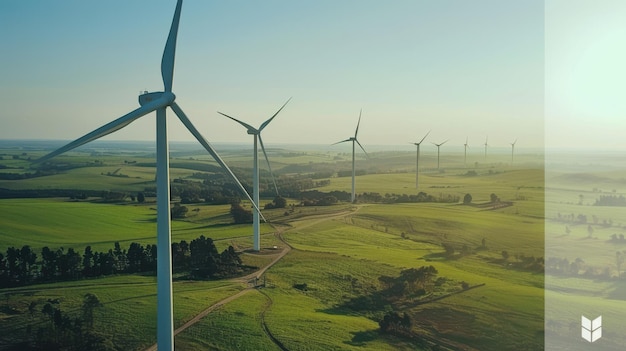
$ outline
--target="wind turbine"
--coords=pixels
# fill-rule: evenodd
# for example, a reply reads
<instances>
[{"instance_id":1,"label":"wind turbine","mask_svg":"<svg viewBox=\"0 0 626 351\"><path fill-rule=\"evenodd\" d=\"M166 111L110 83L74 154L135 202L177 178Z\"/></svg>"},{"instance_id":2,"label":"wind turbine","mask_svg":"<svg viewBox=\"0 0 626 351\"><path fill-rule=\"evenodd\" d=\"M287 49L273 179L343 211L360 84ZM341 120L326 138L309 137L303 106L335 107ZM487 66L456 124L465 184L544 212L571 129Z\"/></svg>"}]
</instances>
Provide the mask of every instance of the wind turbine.
<instances>
[{"instance_id":1,"label":"wind turbine","mask_svg":"<svg viewBox=\"0 0 626 351\"><path fill-rule=\"evenodd\" d=\"M440 146L441 146L446 143L449 139L439 144L433 143L433 144L437 146L437 156L438 154L437 161L437 169L439 169L440 162L439 164L440 157Z\"/></svg>"},{"instance_id":2,"label":"wind turbine","mask_svg":"<svg viewBox=\"0 0 626 351\"><path fill-rule=\"evenodd\" d=\"M418 188L418 184L419 166L420 146L421 144L429 134L430 132L430 131L417 143L412 143L417 147L416 166L416 188Z\"/></svg>"},{"instance_id":3,"label":"wind turbine","mask_svg":"<svg viewBox=\"0 0 626 351\"><path fill-rule=\"evenodd\" d=\"M364 151L366 157L369 157L367 153L360 143L357 139L358 130L359 128L362 110L360 110L358 123L356 128L354 137L351 137L345 140L340 141L331 145L335 145L340 143L352 141L352 187L351 202L354 203L356 198L355 195L355 143L358 144L360 148Z\"/></svg>"},{"instance_id":4,"label":"wind turbine","mask_svg":"<svg viewBox=\"0 0 626 351\"><path fill-rule=\"evenodd\" d=\"M468 141L468 137L466 137L466 143L464 145L464 164L466 168L467 166L467 150L469 147Z\"/></svg>"},{"instance_id":5,"label":"wind turbine","mask_svg":"<svg viewBox=\"0 0 626 351\"><path fill-rule=\"evenodd\" d=\"M175 102L175 96L172 89L175 53L178 28L182 4L182 0L178 0L175 10L171 26L162 57L161 72L164 88L163 92L145 93L139 96L140 107L109 123L36 160L35 163L40 163L121 129L146 114L156 111L156 138L157 150L156 154L157 210L157 319L157 343L159 351L172 350L174 346L171 259L170 191L169 186L169 149L167 137L167 130L166 107L170 107L189 131L223 168L248 198L256 206L243 187L221 158L195 127L182 110Z\"/></svg>"},{"instance_id":6,"label":"wind turbine","mask_svg":"<svg viewBox=\"0 0 626 351\"><path fill-rule=\"evenodd\" d=\"M488 137L487 135L486 140L484 144L485 152L485 162L487 159L487 153L488 141Z\"/></svg>"},{"instance_id":7,"label":"wind turbine","mask_svg":"<svg viewBox=\"0 0 626 351\"><path fill-rule=\"evenodd\" d=\"M253 231L254 245L253 249L256 251L260 251L260 234L259 191L258 144L260 143L262 150L268 165L269 170L275 189L277 195L279 194L275 180L272 172L271 167L261 136L261 132L277 115L291 99L290 97L285 103L272 117L267 120L257 129L248 124L228 115L218 111L218 113L235 121L247 129L247 133L254 136L253 159L253 200L256 205L253 214Z\"/></svg>"},{"instance_id":8,"label":"wind turbine","mask_svg":"<svg viewBox=\"0 0 626 351\"><path fill-rule=\"evenodd\" d=\"M514 148L517 141L517 139L514 139L516 140L512 143L510 143L512 147L511 160L511 165L513 165L514 157Z\"/></svg>"}]
</instances>

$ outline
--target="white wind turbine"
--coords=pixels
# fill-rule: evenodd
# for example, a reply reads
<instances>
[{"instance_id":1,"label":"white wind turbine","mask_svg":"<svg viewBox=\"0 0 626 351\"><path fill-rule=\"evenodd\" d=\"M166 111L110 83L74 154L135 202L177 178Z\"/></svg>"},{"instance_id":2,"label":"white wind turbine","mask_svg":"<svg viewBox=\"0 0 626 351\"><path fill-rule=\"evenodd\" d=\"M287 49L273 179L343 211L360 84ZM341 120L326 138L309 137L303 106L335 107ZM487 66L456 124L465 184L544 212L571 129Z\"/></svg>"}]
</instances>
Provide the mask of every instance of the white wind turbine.
<instances>
[{"instance_id":1,"label":"white wind turbine","mask_svg":"<svg viewBox=\"0 0 626 351\"><path fill-rule=\"evenodd\" d=\"M515 145L517 141L517 139L514 139L516 140L512 143L510 143L512 147L511 158L511 165L513 165L514 157L514 151Z\"/></svg>"},{"instance_id":2,"label":"white wind turbine","mask_svg":"<svg viewBox=\"0 0 626 351\"><path fill-rule=\"evenodd\" d=\"M437 169L439 169L440 165L440 146L441 146L446 143L449 139L439 144L433 143L436 147L437 145Z\"/></svg>"},{"instance_id":3,"label":"white wind turbine","mask_svg":"<svg viewBox=\"0 0 626 351\"><path fill-rule=\"evenodd\" d=\"M359 145L359 146L364 152L367 158L369 157L367 153L363 147L357 139L358 130L359 128L362 110L361 110L359 114L359 118L356 129L354 137L351 137L345 140L340 141L331 145L335 145L340 143L352 141L352 185L351 202L354 203L356 198L355 195L355 143Z\"/></svg>"},{"instance_id":4,"label":"white wind turbine","mask_svg":"<svg viewBox=\"0 0 626 351\"><path fill-rule=\"evenodd\" d=\"M261 132L281 111L291 99L290 97L285 103L272 117L267 120L257 129L248 124L228 115L218 111L218 113L237 122L247 129L247 133L254 136L253 159L253 199L256 206L253 215L253 233L254 243L253 248L256 252L260 250L260 219L259 188L259 178L258 145L259 143L268 165L269 170L275 189L277 195L279 195L276 183L272 172L271 167L261 136Z\"/></svg>"},{"instance_id":5,"label":"white wind turbine","mask_svg":"<svg viewBox=\"0 0 626 351\"><path fill-rule=\"evenodd\" d=\"M466 168L467 166L467 150L469 147L468 141L468 137L466 137L466 143L464 145L464 164Z\"/></svg>"},{"instance_id":6,"label":"white wind turbine","mask_svg":"<svg viewBox=\"0 0 626 351\"><path fill-rule=\"evenodd\" d=\"M156 159L157 174L156 178L157 186L157 320L157 344L160 351L173 350L174 345L171 258L170 194L169 183L169 149L167 135L166 107L170 107L189 131L223 168L248 198L256 206L236 177L208 142L200 133L176 103L172 88L176 44L182 1L178 0L173 19L162 57L161 72L164 85L164 92L145 93L139 96L140 107L117 119L81 137L35 161L35 163L40 163L92 141L114 132L126 126L137 119L156 110L156 142L157 146Z\"/></svg>"},{"instance_id":7,"label":"white wind turbine","mask_svg":"<svg viewBox=\"0 0 626 351\"><path fill-rule=\"evenodd\" d=\"M421 144L429 134L430 132L430 131L417 143L412 143L417 146L416 165L416 188L418 188L418 184L419 166L420 146Z\"/></svg>"},{"instance_id":8,"label":"white wind turbine","mask_svg":"<svg viewBox=\"0 0 626 351\"><path fill-rule=\"evenodd\" d=\"M488 137L487 135L486 140L484 144L485 154L484 153L485 160L486 162L487 158L487 154L488 142Z\"/></svg>"}]
</instances>

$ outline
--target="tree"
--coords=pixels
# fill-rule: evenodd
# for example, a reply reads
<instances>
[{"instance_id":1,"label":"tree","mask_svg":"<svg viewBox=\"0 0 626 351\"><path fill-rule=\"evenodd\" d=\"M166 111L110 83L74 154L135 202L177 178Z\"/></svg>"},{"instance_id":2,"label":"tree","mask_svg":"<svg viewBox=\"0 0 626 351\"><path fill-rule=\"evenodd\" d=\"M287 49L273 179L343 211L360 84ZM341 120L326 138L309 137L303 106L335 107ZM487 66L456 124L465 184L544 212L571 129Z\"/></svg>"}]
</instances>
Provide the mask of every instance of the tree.
<instances>
[{"instance_id":1,"label":"tree","mask_svg":"<svg viewBox=\"0 0 626 351\"><path fill-rule=\"evenodd\" d=\"M86 323L87 327L92 328L94 319L93 316L93 312L95 308L102 306L97 296L91 293L84 294L82 309L83 318L85 323Z\"/></svg>"},{"instance_id":2,"label":"tree","mask_svg":"<svg viewBox=\"0 0 626 351\"><path fill-rule=\"evenodd\" d=\"M285 208L287 204L287 200L284 198L280 196L276 196L273 201L275 205L275 208Z\"/></svg>"},{"instance_id":3,"label":"tree","mask_svg":"<svg viewBox=\"0 0 626 351\"><path fill-rule=\"evenodd\" d=\"M472 200L472 198L471 194L467 193L464 197L463 200L463 204L467 204L465 205L471 204Z\"/></svg>"},{"instance_id":4,"label":"tree","mask_svg":"<svg viewBox=\"0 0 626 351\"><path fill-rule=\"evenodd\" d=\"M176 219L185 218L188 211L188 209L186 206L182 206L179 204L175 204L173 208L171 210L171 217L172 219Z\"/></svg>"},{"instance_id":5,"label":"tree","mask_svg":"<svg viewBox=\"0 0 626 351\"><path fill-rule=\"evenodd\" d=\"M143 192L139 192L137 195L137 202L139 203L143 203L145 200L145 196Z\"/></svg>"},{"instance_id":6,"label":"tree","mask_svg":"<svg viewBox=\"0 0 626 351\"><path fill-rule=\"evenodd\" d=\"M233 217L235 223L238 224L251 223L252 221L252 212L245 209L238 203L232 203L231 206L230 213Z\"/></svg>"},{"instance_id":7,"label":"tree","mask_svg":"<svg viewBox=\"0 0 626 351\"><path fill-rule=\"evenodd\" d=\"M505 250L503 250L501 254L503 258L505 261L508 260L509 256L510 257L508 252Z\"/></svg>"},{"instance_id":8,"label":"tree","mask_svg":"<svg viewBox=\"0 0 626 351\"><path fill-rule=\"evenodd\" d=\"M587 229L588 233L588 237L591 238L594 232L594 231L593 227L589 224Z\"/></svg>"},{"instance_id":9,"label":"tree","mask_svg":"<svg viewBox=\"0 0 626 351\"><path fill-rule=\"evenodd\" d=\"M130 244L130 245L126 255L128 264L128 272L133 273L141 271L142 263L144 261L145 251L143 246L138 243L134 242Z\"/></svg>"},{"instance_id":10,"label":"tree","mask_svg":"<svg viewBox=\"0 0 626 351\"><path fill-rule=\"evenodd\" d=\"M31 249L29 245L24 245L20 251L20 269L22 273L22 281L25 283L29 282L35 275L34 272L34 268L37 260L37 256Z\"/></svg>"},{"instance_id":11,"label":"tree","mask_svg":"<svg viewBox=\"0 0 626 351\"><path fill-rule=\"evenodd\" d=\"M496 203L500 201L499 197L494 193L490 194L490 199L491 203Z\"/></svg>"},{"instance_id":12,"label":"tree","mask_svg":"<svg viewBox=\"0 0 626 351\"><path fill-rule=\"evenodd\" d=\"M83 276L87 277L92 276L93 272L94 259L94 255L92 251L91 246L86 246L84 250L83 259Z\"/></svg>"},{"instance_id":13,"label":"tree","mask_svg":"<svg viewBox=\"0 0 626 351\"><path fill-rule=\"evenodd\" d=\"M53 279L57 272L57 258L56 251L51 251L47 246L42 248L42 252L41 275L44 280Z\"/></svg>"},{"instance_id":14,"label":"tree","mask_svg":"<svg viewBox=\"0 0 626 351\"><path fill-rule=\"evenodd\" d=\"M190 246L191 258L190 256L192 275L204 278L213 276L218 270L219 257L220 257L212 239L211 238L207 238L202 235L200 237L191 241Z\"/></svg>"}]
</instances>

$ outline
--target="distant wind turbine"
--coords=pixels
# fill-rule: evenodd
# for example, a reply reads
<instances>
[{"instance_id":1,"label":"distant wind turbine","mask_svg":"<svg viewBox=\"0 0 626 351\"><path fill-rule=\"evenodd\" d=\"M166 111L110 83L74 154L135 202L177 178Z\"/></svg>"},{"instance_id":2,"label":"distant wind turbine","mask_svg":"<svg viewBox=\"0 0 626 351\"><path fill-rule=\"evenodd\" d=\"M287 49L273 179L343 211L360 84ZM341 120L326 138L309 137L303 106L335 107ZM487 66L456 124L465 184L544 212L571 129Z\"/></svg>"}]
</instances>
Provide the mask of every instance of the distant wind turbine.
<instances>
[{"instance_id":1,"label":"distant wind turbine","mask_svg":"<svg viewBox=\"0 0 626 351\"><path fill-rule=\"evenodd\" d=\"M259 177L258 144L260 144L268 166L269 170L275 189L277 195L279 195L276 183L272 172L271 167L261 136L261 132L281 111L291 99L290 97L274 115L263 123L261 125L258 129L253 127L250 125L235 118L218 111L218 113L235 121L247 129L247 133L254 136L253 147L253 199L256 206L253 215L253 233L254 243L253 248L256 252L260 250L260 215L259 210L260 206L259 201Z\"/></svg>"},{"instance_id":2,"label":"distant wind turbine","mask_svg":"<svg viewBox=\"0 0 626 351\"><path fill-rule=\"evenodd\" d=\"M487 155L488 141L488 137L487 135L486 140L484 144L485 153L484 158L485 156L485 162L487 159Z\"/></svg>"},{"instance_id":3,"label":"distant wind turbine","mask_svg":"<svg viewBox=\"0 0 626 351\"><path fill-rule=\"evenodd\" d=\"M517 139L514 139L516 140L512 143L510 143L512 147L511 160L511 165L513 165L514 157L514 151L515 145L517 141Z\"/></svg>"},{"instance_id":4,"label":"distant wind turbine","mask_svg":"<svg viewBox=\"0 0 626 351\"><path fill-rule=\"evenodd\" d=\"M420 147L421 143L425 140L425 138L429 135L430 131L417 143L412 143L417 146L416 165L416 188L418 188L418 183L419 169L419 165Z\"/></svg>"},{"instance_id":5,"label":"distant wind turbine","mask_svg":"<svg viewBox=\"0 0 626 351\"><path fill-rule=\"evenodd\" d=\"M40 163L121 129L137 119L156 110L156 122L157 214L157 343L159 351L173 350L174 345L172 287L171 234L170 212L169 149L167 137L167 130L166 107L170 107L189 131L227 173L252 203L256 206L236 177L213 148L195 127L182 110L175 102L175 96L172 89L176 43L182 4L182 0L178 0L162 58L161 69L164 91L160 92L145 93L139 96L140 107L109 123L36 160L35 163Z\"/></svg>"},{"instance_id":6,"label":"distant wind turbine","mask_svg":"<svg viewBox=\"0 0 626 351\"><path fill-rule=\"evenodd\" d=\"M464 162L466 168L467 166L467 150L469 147L468 141L468 137L466 137L466 143L464 145Z\"/></svg>"},{"instance_id":7,"label":"distant wind turbine","mask_svg":"<svg viewBox=\"0 0 626 351\"><path fill-rule=\"evenodd\" d=\"M359 114L359 118L355 132L354 137L351 137L345 140L340 141L331 145L335 145L340 143L352 141L352 189L351 200L353 204L356 198L355 195L355 143L359 145L359 146L363 151L367 157L369 157L367 153L363 147L357 139L358 130L359 128L362 110L361 110Z\"/></svg>"},{"instance_id":8,"label":"distant wind turbine","mask_svg":"<svg viewBox=\"0 0 626 351\"><path fill-rule=\"evenodd\" d=\"M440 163L440 146L441 146L446 143L449 139L439 144L433 143L436 147L437 145L437 169L439 169Z\"/></svg>"}]
</instances>

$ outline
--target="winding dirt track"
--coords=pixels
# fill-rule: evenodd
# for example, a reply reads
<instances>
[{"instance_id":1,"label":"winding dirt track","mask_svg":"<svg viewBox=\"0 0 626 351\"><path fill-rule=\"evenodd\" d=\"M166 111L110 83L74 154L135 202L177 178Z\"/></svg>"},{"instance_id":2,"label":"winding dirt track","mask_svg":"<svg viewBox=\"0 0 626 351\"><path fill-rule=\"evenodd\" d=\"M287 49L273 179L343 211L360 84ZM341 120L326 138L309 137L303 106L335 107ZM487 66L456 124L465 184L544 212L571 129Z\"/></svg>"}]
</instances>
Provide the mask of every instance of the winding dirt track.
<instances>
[{"instance_id":1,"label":"winding dirt track","mask_svg":"<svg viewBox=\"0 0 626 351\"><path fill-rule=\"evenodd\" d=\"M283 225L279 227L272 225L276 231L275 234L284 244L284 248L270 263L259 270L245 276L236 278L232 280L241 283L246 283L253 279L258 278L263 275L266 271L279 261L288 253L293 249L282 237L283 232L292 228ZM249 286L243 290L220 301L208 307L178 328L174 332L174 336L185 330L198 322L203 318L216 309L242 296L257 287ZM342 211L334 214L316 215L299 218L295 221L314 220L297 227L299 229L305 228L319 223L325 221L347 216L355 213L360 209L360 205L350 210ZM274 338L263 321L263 326L264 330L270 339L282 350L287 350L278 340ZM157 351L157 344L154 344L144 351Z\"/></svg>"}]
</instances>

